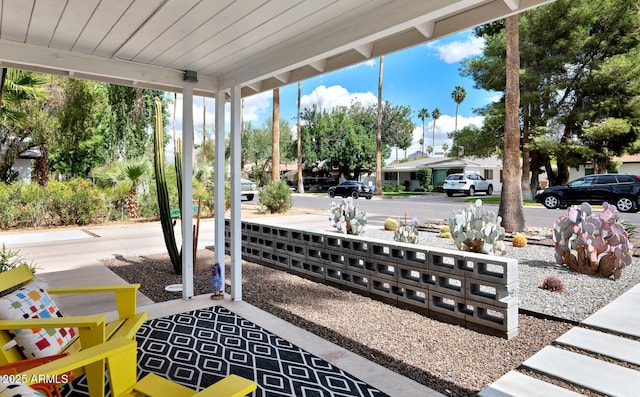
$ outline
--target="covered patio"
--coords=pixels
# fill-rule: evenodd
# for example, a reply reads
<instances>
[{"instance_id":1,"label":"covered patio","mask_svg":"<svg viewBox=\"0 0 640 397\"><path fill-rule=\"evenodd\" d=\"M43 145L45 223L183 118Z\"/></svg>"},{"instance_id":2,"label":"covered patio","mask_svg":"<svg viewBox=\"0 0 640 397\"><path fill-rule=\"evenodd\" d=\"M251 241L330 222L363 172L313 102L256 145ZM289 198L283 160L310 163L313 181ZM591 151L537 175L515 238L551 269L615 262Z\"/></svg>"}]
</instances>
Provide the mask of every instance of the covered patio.
<instances>
[{"instance_id":1,"label":"covered patio","mask_svg":"<svg viewBox=\"0 0 640 397\"><path fill-rule=\"evenodd\" d=\"M130 86L183 93L183 144L189 148L193 143L193 95L201 95L216 98L215 121L217 131L225 131L229 120L231 149L231 206L230 221L231 291L229 305L242 309L240 158L241 98L266 91L436 39L549 2L549 0L366 0L322 1L312 0L282 1L114 0L67 1L4 0L0 4L0 66ZM192 209L188 206L183 211L181 231L184 250L182 268L182 301L174 303L176 310L183 311L200 301L194 297L192 274ZM216 134L216 186L224 186L224 134ZM224 247L224 218L218 217L214 227L214 247ZM192 172L192 151L184 150L182 180L190 181ZM216 195L215 213L224 213L224 195ZM183 189L183 202L191 201L192 187L188 182ZM224 263L224 249L215 249L216 262ZM231 102L228 121L225 110L225 102ZM392 395L412 395L398 391ZM171 310L164 308L164 315Z\"/></svg>"}]
</instances>

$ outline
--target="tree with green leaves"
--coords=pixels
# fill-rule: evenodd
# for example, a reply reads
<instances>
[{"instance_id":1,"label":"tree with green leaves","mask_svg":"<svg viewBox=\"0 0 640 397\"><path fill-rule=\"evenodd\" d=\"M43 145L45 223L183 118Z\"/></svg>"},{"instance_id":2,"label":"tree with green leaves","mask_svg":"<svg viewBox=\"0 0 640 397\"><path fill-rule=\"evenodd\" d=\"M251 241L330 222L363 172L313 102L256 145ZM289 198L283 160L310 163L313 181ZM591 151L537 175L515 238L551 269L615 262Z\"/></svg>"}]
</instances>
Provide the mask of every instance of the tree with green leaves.
<instances>
[{"instance_id":1,"label":"tree with green leaves","mask_svg":"<svg viewBox=\"0 0 640 397\"><path fill-rule=\"evenodd\" d=\"M13 165L19 154L33 145L40 126L48 124L46 113L41 111L43 102L46 98L46 80L39 74L3 68L0 83L0 148L4 148L0 154L0 182L12 182L16 176L12 170Z\"/></svg>"},{"instance_id":2,"label":"tree with green leaves","mask_svg":"<svg viewBox=\"0 0 640 397\"><path fill-rule=\"evenodd\" d=\"M640 133L640 83L640 65L639 61L640 24L637 0L574 0L559 0L520 14L520 79L522 125L523 163L531 164L530 189L536 189L539 170L544 168L552 185L564 183L569 179L569 167L578 166L588 161L602 162L604 157L610 157L638 150L637 138ZM505 25L503 20L477 28L475 34L486 39L483 55L464 62L463 73L473 78L478 88L505 92ZM621 140L618 145L612 137L607 151L598 140L590 140L586 133L592 125L610 118L629 121L632 128L615 135ZM495 123L489 127L504 134L504 127ZM505 106L498 103L492 106Z\"/></svg>"},{"instance_id":3,"label":"tree with green leaves","mask_svg":"<svg viewBox=\"0 0 640 397\"><path fill-rule=\"evenodd\" d=\"M451 95L452 98L456 104L455 117L455 126L454 131L457 131L458 113L459 105L463 102L466 97L466 91L464 87L457 85L452 92Z\"/></svg>"},{"instance_id":4,"label":"tree with green leaves","mask_svg":"<svg viewBox=\"0 0 640 397\"><path fill-rule=\"evenodd\" d=\"M63 79L61 86L64 93L63 103L58 109L56 114L59 122L59 129L55 135L55 139L51 142L50 153L50 165L52 170L67 178L88 176L92 167L105 163L104 140L104 130L105 126L102 122L105 110L105 96L101 94L99 83L84 80L72 79Z\"/></svg>"}]
</instances>

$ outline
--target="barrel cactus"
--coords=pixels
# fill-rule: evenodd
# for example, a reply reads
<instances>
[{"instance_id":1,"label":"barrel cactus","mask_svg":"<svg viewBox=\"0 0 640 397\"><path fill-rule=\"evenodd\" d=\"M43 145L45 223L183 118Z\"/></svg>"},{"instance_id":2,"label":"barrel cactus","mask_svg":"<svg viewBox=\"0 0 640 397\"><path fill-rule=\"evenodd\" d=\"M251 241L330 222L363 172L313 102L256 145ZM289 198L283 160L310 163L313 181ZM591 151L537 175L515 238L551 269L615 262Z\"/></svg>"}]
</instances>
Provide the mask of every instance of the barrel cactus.
<instances>
[{"instance_id":1,"label":"barrel cactus","mask_svg":"<svg viewBox=\"0 0 640 397\"><path fill-rule=\"evenodd\" d=\"M527 244L528 240L527 240L526 236L525 236L521 234L517 234L513 236L512 243L513 246L519 248L524 248Z\"/></svg>"},{"instance_id":2,"label":"barrel cactus","mask_svg":"<svg viewBox=\"0 0 640 397\"><path fill-rule=\"evenodd\" d=\"M439 231L439 237L442 238L447 238L451 239L452 237L450 227L447 225L443 226L442 226Z\"/></svg>"},{"instance_id":3,"label":"barrel cactus","mask_svg":"<svg viewBox=\"0 0 640 397\"><path fill-rule=\"evenodd\" d=\"M396 231L399 227L398 221L392 218L387 218L384 222L384 230L392 231Z\"/></svg>"},{"instance_id":4,"label":"barrel cactus","mask_svg":"<svg viewBox=\"0 0 640 397\"><path fill-rule=\"evenodd\" d=\"M605 202L603 206L603 211L598 215L594 214L589 204L583 203L580 208L569 208L568 213L557 218L553 226L553 240L555 244L555 256L557 263L566 265L570 268L581 273L601 276L616 279L620 277L623 268L631 264L632 258L631 251L633 247L628 238L628 234L623 225L618 220L616 207Z\"/></svg>"},{"instance_id":5,"label":"barrel cactus","mask_svg":"<svg viewBox=\"0 0 640 397\"><path fill-rule=\"evenodd\" d=\"M474 204L464 209L454 210L454 216L448 219L448 221L454 243L459 250L498 255L504 255L506 252L504 241L505 230L501 225L502 218L498 216L492 211L485 211L482 207L482 200L478 199Z\"/></svg>"},{"instance_id":6,"label":"barrel cactus","mask_svg":"<svg viewBox=\"0 0 640 397\"><path fill-rule=\"evenodd\" d=\"M365 211L358 211L358 207L353 198L349 197L350 198L344 199L340 203L332 202L331 207L328 212L331 226L336 228L339 232L347 234L358 235L364 232L364 229L367 222Z\"/></svg>"}]
</instances>

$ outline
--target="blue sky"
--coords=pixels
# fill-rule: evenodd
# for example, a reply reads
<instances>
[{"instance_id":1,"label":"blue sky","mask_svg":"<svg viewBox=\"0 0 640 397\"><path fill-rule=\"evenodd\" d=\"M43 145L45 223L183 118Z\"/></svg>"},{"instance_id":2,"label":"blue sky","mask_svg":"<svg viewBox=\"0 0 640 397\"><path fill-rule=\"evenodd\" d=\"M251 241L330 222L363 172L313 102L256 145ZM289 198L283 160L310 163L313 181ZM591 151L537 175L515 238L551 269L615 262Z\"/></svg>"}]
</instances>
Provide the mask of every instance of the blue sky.
<instances>
[{"instance_id":1,"label":"blue sky","mask_svg":"<svg viewBox=\"0 0 640 397\"><path fill-rule=\"evenodd\" d=\"M460 62L467 57L481 54L484 43L468 30L433 42L416 46L384 57L382 98L394 105L407 105L411 107L415 127L413 145L407 150L408 154L420 150L419 140L422 136L422 121L417 115L420 108L427 108L430 112L438 106L442 114L436 123L435 146L439 147L445 142L451 146L447 133L454 130L455 120L455 104L450 95L456 85L462 85L468 94L459 108L458 129L471 124L482 125L482 118L474 114L473 109L479 108L499 98L499 93L473 89L473 80L459 75ZM366 103L377 103L379 60L375 59L347 68L302 81L302 108L315 104L327 109L337 105L349 105L354 99ZM272 115L272 91L246 97L244 120L259 126ZM281 118L288 120L293 127L296 123L297 97L297 82L280 88ZM202 129L202 97L195 97L194 104L195 141L199 143ZM425 119L426 140L425 147L432 144L433 118ZM207 126L213 123L214 99L207 99ZM181 97L179 96L177 109L181 109ZM181 131L181 122L177 120L177 129ZM401 151L400 158L405 156Z\"/></svg>"}]
</instances>

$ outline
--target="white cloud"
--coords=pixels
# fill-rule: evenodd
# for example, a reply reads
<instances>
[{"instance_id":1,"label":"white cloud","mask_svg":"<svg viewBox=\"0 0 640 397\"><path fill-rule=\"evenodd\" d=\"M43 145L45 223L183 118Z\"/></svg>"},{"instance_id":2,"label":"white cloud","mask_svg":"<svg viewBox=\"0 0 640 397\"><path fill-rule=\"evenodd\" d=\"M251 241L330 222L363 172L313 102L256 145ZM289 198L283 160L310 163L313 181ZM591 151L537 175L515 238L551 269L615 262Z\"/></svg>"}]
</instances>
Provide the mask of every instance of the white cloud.
<instances>
[{"instance_id":1,"label":"white cloud","mask_svg":"<svg viewBox=\"0 0 640 397\"><path fill-rule=\"evenodd\" d=\"M251 122L255 124L256 121L263 119L265 115L270 115L271 113L273 98L273 90L262 92L245 98L244 112L243 114L245 122Z\"/></svg>"},{"instance_id":2,"label":"white cloud","mask_svg":"<svg viewBox=\"0 0 640 397\"><path fill-rule=\"evenodd\" d=\"M424 145L425 149L429 146L441 147L445 143L451 147L453 142L447 135L455 130L455 116L445 115L440 116L435 123L435 136L433 128L434 120L430 118L430 121L425 120L425 124L424 131L425 141ZM407 155L421 150L420 140L423 136L422 122L420 122L413 131L413 139L411 147L407 151ZM484 122L484 116L465 117L458 115L458 130L470 125L474 125L478 127L482 126ZM435 137L435 146L433 143Z\"/></svg>"},{"instance_id":3,"label":"white cloud","mask_svg":"<svg viewBox=\"0 0 640 397\"><path fill-rule=\"evenodd\" d=\"M365 105L377 103L377 96L370 92L360 93L349 93L347 89L338 85L328 87L321 85L314 89L314 91L301 97L301 109L310 108L315 105L322 110L330 110L338 106L349 106L354 102L359 102L365 104Z\"/></svg>"},{"instance_id":4,"label":"white cloud","mask_svg":"<svg viewBox=\"0 0 640 397\"><path fill-rule=\"evenodd\" d=\"M438 53L439 58L446 63L450 64L458 62L470 56L481 54L485 44L485 42L483 38L473 36L469 36L464 40L457 40L442 44L438 41L428 44L429 47L435 49Z\"/></svg>"}]
</instances>

